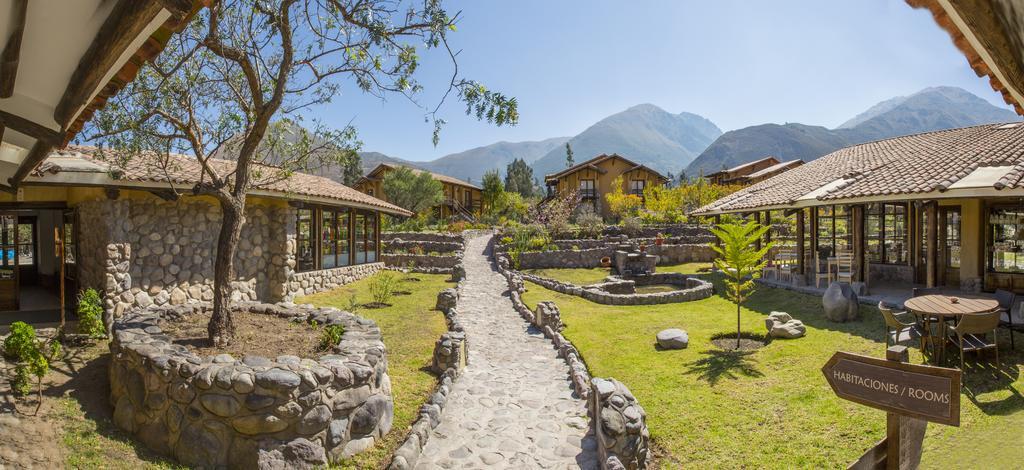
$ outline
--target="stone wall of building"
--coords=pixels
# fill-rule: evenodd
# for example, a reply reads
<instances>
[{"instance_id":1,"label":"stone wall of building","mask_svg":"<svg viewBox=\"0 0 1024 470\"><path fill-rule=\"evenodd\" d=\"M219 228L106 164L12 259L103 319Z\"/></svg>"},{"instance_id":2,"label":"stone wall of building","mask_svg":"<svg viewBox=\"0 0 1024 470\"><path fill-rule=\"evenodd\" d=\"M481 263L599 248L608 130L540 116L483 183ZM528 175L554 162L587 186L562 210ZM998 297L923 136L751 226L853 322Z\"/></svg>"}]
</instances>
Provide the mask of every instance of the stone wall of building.
<instances>
[{"instance_id":1,"label":"stone wall of building","mask_svg":"<svg viewBox=\"0 0 1024 470\"><path fill-rule=\"evenodd\" d=\"M383 269L385 265L383 262L377 262L329 269L297 273L291 275L286 287L285 301L290 301L299 296L308 295L336 288L370 276Z\"/></svg>"},{"instance_id":2,"label":"stone wall of building","mask_svg":"<svg viewBox=\"0 0 1024 470\"><path fill-rule=\"evenodd\" d=\"M888 282L909 283L914 283L914 267L907 265L875 264L869 264L869 277L871 284L875 284Z\"/></svg>"},{"instance_id":3,"label":"stone wall of building","mask_svg":"<svg viewBox=\"0 0 1024 470\"><path fill-rule=\"evenodd\" d=\"M225 353L212 358L200 358L162 333L161 324L198 313L203 307L199 303L131 310L115 323L111 347L110 382L115 424L158 453L172 456L185 465L212 468L309 468L326 466L327 462L365 451L390 430L393 418L393 402L385 349L378 326L372 321L336 309L288 306L242 302L238 306L257 314L275 315L301 322L344 326L342 339L331 352L315 360L289 356L270 358L248 355L239 360Z\"/></svg>"},{"instance_id":4,"label":"stone wall of building","mask_svg":"<svg viewBox=\"0 0 1024 470\"><path fill-rule=\"evenodd\" d=\"M83 202L77 205L79 221L79 274L84 286L102 288L106 308L116 316L130 308L182 304L192 301L210 301L213 297L213 265L221 219L220 207L205 199L187 197L169 202L153 196L144 198L103 199ZM281 300L273 286L281 283L285 248L281 233L285 208L250 204L246 211L246 218L236 252L232 299L236 301Z\"/></svg>"}]
</instances>

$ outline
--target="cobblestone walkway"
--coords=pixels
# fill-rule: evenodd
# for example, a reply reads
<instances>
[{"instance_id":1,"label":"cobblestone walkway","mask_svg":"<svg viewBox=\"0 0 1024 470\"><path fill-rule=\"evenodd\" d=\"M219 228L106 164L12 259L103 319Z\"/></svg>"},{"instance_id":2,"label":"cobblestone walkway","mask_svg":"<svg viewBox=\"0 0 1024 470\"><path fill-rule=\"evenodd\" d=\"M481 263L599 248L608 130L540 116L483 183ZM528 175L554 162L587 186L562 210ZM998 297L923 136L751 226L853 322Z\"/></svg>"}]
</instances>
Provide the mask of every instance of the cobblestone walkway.
<instances>
[{"instance_id":1,"label":"cobblestone walkway","mask_svg":"<svg viewBox=\"0 0 1024 470\"><path fill-rule=\"evenodd\" d=\"M470 241L464 257L467 281L459 306L460 317L467 334L470 362L463 376L456 381L443 412L441 424L435 429L417 464L418 469L451 468L597 468L595 441L588 431L585 402L573 396L566 364L559 358L549 340L519 317L508 298L502 295L508 288L505 279L494 270L486 252L490 236L482 236Z\"/></svg>"}]
</instances>

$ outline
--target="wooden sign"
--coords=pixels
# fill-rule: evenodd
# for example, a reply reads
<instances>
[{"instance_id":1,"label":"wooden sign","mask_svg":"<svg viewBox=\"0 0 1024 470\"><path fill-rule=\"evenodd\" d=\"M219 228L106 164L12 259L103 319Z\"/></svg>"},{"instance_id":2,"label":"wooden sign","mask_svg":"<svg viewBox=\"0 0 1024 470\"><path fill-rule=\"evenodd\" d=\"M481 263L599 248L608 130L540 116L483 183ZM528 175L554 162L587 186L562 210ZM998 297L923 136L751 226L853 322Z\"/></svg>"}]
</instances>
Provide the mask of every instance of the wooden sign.
<instances>
[{"instance_id":1,"label":"wooden sign","mask_svg":"<svg viewBox=\"0 0 1024 470\"><path fill-rule=\"evenodd\" d=\"M821 370L837 396L857 403L900 415L953 426L959 426L961 374L959 370L900 362L844 352L836 352Z\"/></svg>"}]
</instances>

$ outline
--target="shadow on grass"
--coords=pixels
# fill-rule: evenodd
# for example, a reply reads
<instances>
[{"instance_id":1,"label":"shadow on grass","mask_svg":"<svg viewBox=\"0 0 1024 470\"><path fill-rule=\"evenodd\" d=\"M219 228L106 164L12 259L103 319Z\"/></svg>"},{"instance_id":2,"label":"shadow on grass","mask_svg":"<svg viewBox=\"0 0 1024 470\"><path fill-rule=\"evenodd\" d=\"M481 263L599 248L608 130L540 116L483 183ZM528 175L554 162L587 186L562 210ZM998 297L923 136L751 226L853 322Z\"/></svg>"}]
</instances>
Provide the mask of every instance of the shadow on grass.
<instances>
[{"instance_id":1,"label":"shadow on grass","mask_svg":"<svg viewBox=\"0 0 1024 470\"><path fill-rule=\"evenodd\" d=\"M731 351L716 349L710 349L701 353L704 357L687 364L688 369L685 373L689 375L697 375L699 379L708 382L711 386L715 385L723 378L732 380L741 377L760 377L764 375L756 366L756 362L750 357L755 351Z\"/></svg>"}]
</instances>

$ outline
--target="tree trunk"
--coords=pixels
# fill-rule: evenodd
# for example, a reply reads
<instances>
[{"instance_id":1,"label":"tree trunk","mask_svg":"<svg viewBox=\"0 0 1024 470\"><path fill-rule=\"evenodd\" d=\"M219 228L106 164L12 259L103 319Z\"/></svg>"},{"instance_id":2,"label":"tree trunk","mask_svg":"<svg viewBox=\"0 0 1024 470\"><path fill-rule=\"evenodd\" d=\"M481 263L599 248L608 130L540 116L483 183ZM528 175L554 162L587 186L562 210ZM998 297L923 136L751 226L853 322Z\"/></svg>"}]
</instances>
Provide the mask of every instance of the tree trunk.
<instances>
[{"instance_id":1,"label":"tree trunk","mask_svg":"<svg viewBox=\"0 0 1024 470\"><path fill-rule=\"evenodd\" d=\"M741 324L740 320L741 320L740 314L741 310L740 306L741 306L740 302L737 302L737 332L736 349L738 350L740 349L741 333Z\"/></svg>"},{"instance_id":2,"label":"tree trunk","mask_svg":"<svg viewBox=\"0 0 1024 470\"><path fill-rule=\"evenodd\" d=\"M235 331L230 307L231 297L231 282L234 277L234 255L241 233L244 215L245 197L244 193L239 197L226 194L218 194L223 218L218 238L214 268L214 288L213 311L208 326L208 333L210 341L217 347L225 347L231 343Z\"/></svg>"}]
</instances>

